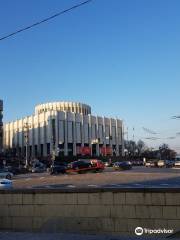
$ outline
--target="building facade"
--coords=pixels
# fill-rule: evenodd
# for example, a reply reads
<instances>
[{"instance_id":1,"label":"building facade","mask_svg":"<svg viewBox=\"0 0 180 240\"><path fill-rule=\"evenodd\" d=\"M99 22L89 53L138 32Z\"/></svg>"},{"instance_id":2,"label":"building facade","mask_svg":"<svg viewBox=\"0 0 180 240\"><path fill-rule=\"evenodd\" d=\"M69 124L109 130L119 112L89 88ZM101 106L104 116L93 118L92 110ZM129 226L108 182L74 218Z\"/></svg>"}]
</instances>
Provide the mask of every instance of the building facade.
<instances>
[{"instance_id":1,"label":"building facade","mask_svg":"<svg viewBox=\"0 0 180 240\"><path fill-rule=\"evenodd\" d=\"M108 155L114 155L118 156L122 155L123 149L123 135L122 131L123 127L123 123L120 119L116 119L91 115L91 107L85 104L70 102L54 102L38 105L35 108L35 114L12 122L6 123L4 127L4 148L13 150L17 156L25 156L26 150L27 148L29 158L52 156L53 153L59 156L66 156L89 155L93 156Z\"/></svg>"},{"instance_id":2,"label":"building facade","mask_svg":"<svg viewBox=\"0 0 180 240\"><path fill-rule=\"evenodd\" d=\"M3 146L3 102L4 101L0 100L0 154L2 152Z\"/></svg>"}]
</instances>

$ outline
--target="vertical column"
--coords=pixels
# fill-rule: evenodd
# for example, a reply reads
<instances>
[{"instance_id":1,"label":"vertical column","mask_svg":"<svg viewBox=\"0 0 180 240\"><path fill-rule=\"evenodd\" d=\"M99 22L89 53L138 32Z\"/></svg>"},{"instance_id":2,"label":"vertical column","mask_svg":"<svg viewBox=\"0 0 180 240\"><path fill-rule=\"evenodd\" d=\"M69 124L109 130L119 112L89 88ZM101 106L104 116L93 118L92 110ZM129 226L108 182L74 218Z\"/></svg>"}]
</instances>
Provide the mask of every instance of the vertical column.
<instances>
[{"instance_id":1,"label":"vertical column","mask_svg":"<svg viewBox=\"0 0 180 240\"><path fill-rule=\"evenodd\" d=\"M55 152L56 156L58 155L57 148L58 150L59 136L59 118L57 110L55 113Z\"/></svg>"},{"instance_id":2,"label":"vertical column","mask_svg":"<svg viewBox=\"0 0 180 240\"><path fill-rule=\"evenodd\" d=\"M116 156L119 156L119 139L118 126L118 120L116 117Z\"/></svg>"},{"instance_id":3,"label":"vertical column","mask_svg":"<svg viewBox=\"0 0 180 240\"><path fill-rule=\"evenodd\" d=\"M77 114L73 113L73 156L76 156L77 155L76 142L76 115Z\"/></svg>"},{"instance_id":4,"label":"vertical column","mask_svg":"<svg viewBox=\"0 0 180 240\"><path fill-rule=\"evenodd\" d=\"M51 151L51 155L53 160L55 160L56 152L56 117L53 110L52 112L51 110L51 115L52 113L51 118L51 146L52 144Z\"/></svg>"},{"instance_id":5,"label":"vertical column","mask_svg":"<svg viewBox=\"0 0 180 240\"><path fill-rule=\"evenodd\" d=\"M40 144L40 116L38 113L37 118L37 154L39 157L41 149Z\"/></svg>"},{"instance_id":6,"label":"vertical column","mask_svg":"<svg viewBox=\"0 0 180 240\"><path fill-rule=\"evenodd\" d=\"M35 156L34 145L35 145L34 142L34 117L32 117L32 124L31 129L32 133L31 131L32 137L32 158L36 157Z\"/></svg>"},{"instance_id":7,"label":"vertical column","mask_svg":"<svg viewBox=\"0 0 180 240\"><path fill-rule=\"evenodd\" d=\"M109 143L112 150L112 156L113 154L112 141L112 120L110 117L109 121L110 125L109 124L110 134Z\"/></svg>"},{"instance_id":8,"label":"vertical column","mask_svg":"<svg viewBox=\"0 0 180 240\"><path fill-rule=\"evenodd\" d=\"M91 116L90 114L88 118L89 128L89 145L91 149L91 157L92 155L92 137L91 124Z\"/></svg>"},{"instance_id":9,"label":"vertical column","mask_svg":"<svg viewBox=\"0 0 180 240\"><path fill-rule=\"evenodd\" d=\"M46 136L46 121L45 112L43 112L43 156L46 156L47 155L47 151Z\"/></svg>"},{"instance_id":10,"label":"vertical column","mask_svg":"<svg viewBox=\"0 0 180 240\"><path fill-rule=\"evenodd\" d=\"M105 125L106 127L105 122L105 117L103 117L103 148L106 149L106 130Z\"/></svg>"},{"instance_id":11,"label":"vertical column","mask_svg":"<svg viewBox=\"0 0 180 240\"><path fill-rule=\"evenodd\" d=\"M67 156L68 156L68 142L67 129L68 125L67 127L67 119L68 121L67 116L67 112L65 112L65 120L64 125L65 123L64 130L64 141L65 139L64 148L64 155Z\"/></svg>"},{"instance_id":12,"label":"vertical column","mask_svg":"<svg viewBox=\"0 0 180 240\"><path fill-rule=\"evenodd\" d=\"M49 119L48 124L50 125L49 128L49 134L50 136L49 135L50 143L50 153L52 156L53 148L53 136L52 121L52 111L50 111Z\"/></svg>"},{"instance_id":13,"label":"vertical column","mask_svg":"<svg viewBox=\"0 0 180 240\"><path fill-rule=\"evenodd\" d=\"M96 132L95 130L96 134L96 140L97 138L96 148L96 155L99 156L99 142L100 144L99 139L99 130L98 125L99 127L98 120L98 116L96 116Z\"/></svg>"},{"instance_id":14,"label":"vertical column","mask_svg":"<svg viewBox=\"0 0 180 240\"><path fill-rule=\"evenodd\" d=\"M80 114L81 120L81 129L80 127L81 133L81 147L84 147L84 119L83 114Z\"/></svg>"}]
</instances>

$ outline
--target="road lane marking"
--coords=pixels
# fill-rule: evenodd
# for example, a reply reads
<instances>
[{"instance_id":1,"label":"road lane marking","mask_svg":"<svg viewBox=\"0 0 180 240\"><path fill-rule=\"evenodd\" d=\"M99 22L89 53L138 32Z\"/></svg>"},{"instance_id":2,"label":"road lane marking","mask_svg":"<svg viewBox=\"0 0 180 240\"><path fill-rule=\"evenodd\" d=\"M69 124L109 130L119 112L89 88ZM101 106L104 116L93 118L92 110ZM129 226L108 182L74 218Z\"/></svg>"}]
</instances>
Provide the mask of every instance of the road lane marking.
<instances>
[{"instance_id":1,"label":"road lane marking","mask_svg":"<svg viewBox=\"0 0 180 240\"><path fill-rule=\"evenodd\" d=\"M31 178L27 178L27 179L24 180L27 181L31 180Z\"/></svg>"},{"instance_id":2,"label":"road lane marking","mask_svg":"<svg viewBox=\"0 0 180 240\"><path fill-rule=\"evenodd\" d=\"M123 184L117 184L119 183L115 184L108 184L108 186L121 186Z\"/></svg>"},{"instance_id":3,"label":"road lane marking","mask_svg":"<svg viewBox=\"0 0 180 240\"><path fill-rule=\"evenodd\" d=\"M89 187L98 187L98 185L90 184L91 185L86 185Z\"/></svg>"}]
</instances>

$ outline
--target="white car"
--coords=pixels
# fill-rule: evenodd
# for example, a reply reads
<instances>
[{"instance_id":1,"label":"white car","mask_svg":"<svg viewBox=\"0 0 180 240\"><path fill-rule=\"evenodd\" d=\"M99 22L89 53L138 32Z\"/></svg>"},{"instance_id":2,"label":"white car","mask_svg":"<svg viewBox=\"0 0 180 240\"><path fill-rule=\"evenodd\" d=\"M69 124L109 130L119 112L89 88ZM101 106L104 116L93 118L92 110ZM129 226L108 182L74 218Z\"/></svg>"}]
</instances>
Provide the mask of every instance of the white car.
<instances>
[{"instance_id":1,"label":"white car","mask_svg":"<svg viewBox=\"0 0 180 240\"><path fill-rule=\"evenodd\" d=\"M151 167L151 163L150 162L146 162L145 165L147 167Z\"/></svg>"},{"instance_id":2,"label":"white car","mask_svg":"<svg viewBox=\"0 0 180 240\"><path fill-rule=\"evenodd\" d=\"M13 173L9 172L8 170L3 168L4 169L0 169L0 178L11 179L13 177Z\"/></svg>"},{"instance_id":3,"label":"white car","mask_svg":"<svg viewBox=\"0 0 180 240\"><path fill-rule=\"evenodd\" d=\"M160 167L165 167L165 165L166 165L164 160L160 160L157 162L157 166Z\"/></svg>"},{"instance_id":4,"label":"white car","mask_svg":"<svg viewBox=\"0 0 180 240\"><path fill-rule=\"evenodd\" d=\"M174 167L175 166L176 167L180 167L180 161L175 161Z\"/></svg>"},{"instance_id":5,"label":"white car","mask_svg":"<svg viewBox=\"0 0 180 240\"><path fill-rule=\"evenodd\" d=\"M8 179L0 179L0 189L8 189L12 188L12 181Z\"/></svg>"}]
</instances>

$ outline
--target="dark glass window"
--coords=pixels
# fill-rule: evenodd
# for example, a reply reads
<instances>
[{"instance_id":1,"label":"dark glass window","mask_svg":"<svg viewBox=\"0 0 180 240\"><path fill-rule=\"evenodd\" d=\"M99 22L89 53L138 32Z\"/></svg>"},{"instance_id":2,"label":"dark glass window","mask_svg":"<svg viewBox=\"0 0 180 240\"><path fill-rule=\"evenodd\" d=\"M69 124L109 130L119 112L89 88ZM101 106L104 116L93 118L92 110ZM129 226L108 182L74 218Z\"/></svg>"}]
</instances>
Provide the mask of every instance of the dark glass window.
<instances>
[{"instance_id":1,"label":"dark glass window","mask_svg":"<svg viewBox=\"0 0 180 240\"><path fill-rule=\"evenodd\" d=\"M55 119L52 119L52 123L51 121L52 125L52 136L53 144L54 144L56 140L56 136L55 125Z\"/></svg>"},{"instance_id":2,"label":"dark glass window","mask_svg":"<svg viewBox=\"0 0 180 240\"><path fill-rule=\"evenodd\" d=\"M35 145L34 148L34 153L37 158L38 152L37 145Z\"/></svg>"},{"instance_id":3,"label":"dark glass window","mask_svg":"<svg viewBox=\"0 0 180 240\"><path fill-rule=\"evenodd\" d=\"M50 143L47 143L47 155L51 154L50 153Z\"/></svg>"},{"instance_id":4,"label":"dark glass window","mask_svg":"<svg viewBox=\"0 0 180 240\"><path fill-rule=\"evenodd\" d=\"M32 154L32 146L29 146L29 155L31 158Z\"/></svg>"},{"instance_id":5,"label":"dark glass window","mask_svg":"<svg viewBox=\"0 0 180 240\"><path fill-rule=\"evenodd\" d=\"M41 144L41 156L43 156L43 144Z\"/></svg>"}]
</instances>

